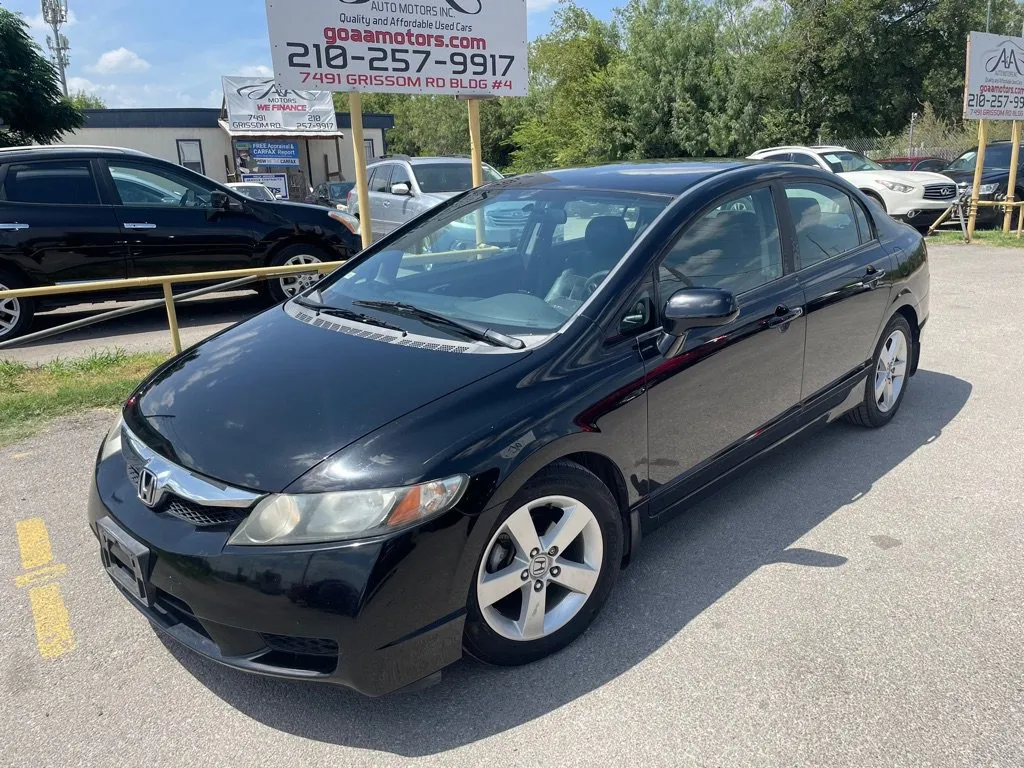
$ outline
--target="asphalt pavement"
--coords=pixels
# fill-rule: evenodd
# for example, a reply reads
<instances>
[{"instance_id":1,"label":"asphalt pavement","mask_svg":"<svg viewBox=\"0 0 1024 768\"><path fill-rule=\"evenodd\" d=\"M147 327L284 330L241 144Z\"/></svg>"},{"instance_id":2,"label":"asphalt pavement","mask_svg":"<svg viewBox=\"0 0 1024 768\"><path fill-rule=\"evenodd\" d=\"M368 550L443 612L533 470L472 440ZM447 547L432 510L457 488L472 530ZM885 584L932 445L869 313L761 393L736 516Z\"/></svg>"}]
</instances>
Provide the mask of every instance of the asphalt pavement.
<instances>
[{"instance_id":1,"label":"asphalt pavement","mask_svg":"<svg viewBox=\"0 0 1024 768\"><path fill-rule=\"evenodd\" d=\"M1019 382L1024 365L1024 255L1011 249L932 248L932 317L925 331L923 360L896 420L875 432L840 423L784 446L742 478L646 540L639 557L622 575L600 618L576 644L554 657L520 669L493 669L466 660L449 667L437 687L371 701L341 689L252 677L205 661L161 639L113 587L100 567L97 545L85 523L85 494L96 448L112 417L101 412L64 420L34 438L0 451L0 680L0 764L14 766L142 765L177 766L675 766L953 767L1024 766L1024 393ZM34 624L33 608L52 606L47 619ZM50 549L43 546L37 517L45 523Z\"/></svg>"}]
</instances>

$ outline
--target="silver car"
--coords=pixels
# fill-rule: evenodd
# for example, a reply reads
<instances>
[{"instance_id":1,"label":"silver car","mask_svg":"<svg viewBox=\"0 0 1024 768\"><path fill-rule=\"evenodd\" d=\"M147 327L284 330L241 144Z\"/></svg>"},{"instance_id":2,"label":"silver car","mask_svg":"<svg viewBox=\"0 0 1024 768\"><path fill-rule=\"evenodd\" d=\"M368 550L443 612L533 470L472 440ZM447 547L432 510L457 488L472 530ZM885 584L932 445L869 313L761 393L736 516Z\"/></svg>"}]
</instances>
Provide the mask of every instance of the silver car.
<instances>
[{"instance_id":1,"label":"silver car","mask_svg":"<svg viewBox=\"0 0 1024 768\"><path fill-rule=\"evenodd\" d=\"M469 158L434 157L412 158L405 156L390 156L370 164L367 169L372 228L374 239L379 239L413 218L455 195L472 187L472 167ZM347 205L349 214L359 216L358 192L354 189L348 193ZM484 183L503 179L498 171L484 163L483 169Z\"/></svg>"}]
</instances>

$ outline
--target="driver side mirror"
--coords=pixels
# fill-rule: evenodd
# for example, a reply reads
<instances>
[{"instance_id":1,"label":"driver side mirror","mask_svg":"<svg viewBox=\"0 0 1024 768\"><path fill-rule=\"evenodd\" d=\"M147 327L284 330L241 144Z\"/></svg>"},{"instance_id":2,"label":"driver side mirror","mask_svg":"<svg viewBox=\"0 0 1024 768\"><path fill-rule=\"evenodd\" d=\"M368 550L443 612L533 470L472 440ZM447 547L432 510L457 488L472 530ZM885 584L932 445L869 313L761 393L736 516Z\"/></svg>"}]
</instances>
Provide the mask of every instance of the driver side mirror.
<instances>
[{"instance_id":1,"label":"driver side mirror","mask_svg":"<svg viewBox=\"0 0 1024 768\"><path fill-rule=\"evenodd\" d=\"M663 314L663 329L669 335L678 337L695 328L715 327L730 323L738 317L740 309L731 293L725 290L709 288L684 288L673 294L666 303Z\"/></svg>"},{"instance_id":2,"label":"driver side mirror","mask_svg":"<svg viewBox=\"0 0 1024 768\"><path fill-rule=\"evenodd\" d=\"M230 206L231 197L224 192L219 190L213 190L210 194L211 207L218 210L228 210Z\"/></svg>"},{"instance_id":3,"label":"driver side mirror","mask_svg":"<svg viewBox=\"0 0 1024 768\"><path fill-rule=\"evenodd\" d=\"M391 192L393 195L404 196L408 196L412 193L410 187L407 183L399 182L391 186Z\"/></svg>"}]
</instances>

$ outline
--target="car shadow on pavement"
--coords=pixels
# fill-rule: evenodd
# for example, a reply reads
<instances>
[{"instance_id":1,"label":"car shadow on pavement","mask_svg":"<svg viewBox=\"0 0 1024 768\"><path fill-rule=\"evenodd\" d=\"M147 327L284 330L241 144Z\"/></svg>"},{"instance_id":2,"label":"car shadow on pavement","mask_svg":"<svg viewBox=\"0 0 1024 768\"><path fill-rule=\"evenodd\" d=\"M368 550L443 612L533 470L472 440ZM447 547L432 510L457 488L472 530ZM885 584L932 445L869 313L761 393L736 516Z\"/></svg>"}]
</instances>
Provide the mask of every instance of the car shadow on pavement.
<instances>
[{"instance_id":1,"label":"car shadow on pavement","mask_svg":"<svg viewBox=\"0 0 1024 768\"><path fill-rule=\"evenodd\" d=\"M413 757L446 751L511 729L554 710L594 690L643 662L699 615L759 568L780 562L806 567L841 567L848 561L844 555L791 546L801 537L857 499L870 494L875 483L917 451L927 450L968 401L973 387L963 379L923 370L911 382L902 410L893 423L880 430L867 430L840 422L784 445L734 482L645 539L638 557L623 573L596 623L573 646L540 662L520 668L492 668L465 659L446 669L441 682L432 688L372 700L341 688L256 677L222 667L166 641L167 648L198 680L237 710L268 726L309 739ZM894 531L864 530L863 537L884 548Z\"/></svg>"}]
</instances>

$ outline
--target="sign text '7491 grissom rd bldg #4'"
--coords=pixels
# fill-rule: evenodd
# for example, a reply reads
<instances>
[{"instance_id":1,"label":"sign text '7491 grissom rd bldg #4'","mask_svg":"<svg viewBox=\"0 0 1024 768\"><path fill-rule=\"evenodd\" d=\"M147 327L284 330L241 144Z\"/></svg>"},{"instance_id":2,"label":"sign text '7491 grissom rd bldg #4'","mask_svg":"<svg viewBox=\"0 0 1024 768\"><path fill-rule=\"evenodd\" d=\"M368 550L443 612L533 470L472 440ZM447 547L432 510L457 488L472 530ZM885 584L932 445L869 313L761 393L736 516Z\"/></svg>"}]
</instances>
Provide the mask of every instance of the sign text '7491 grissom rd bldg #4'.
<instances>
[{"instance_id":1,"label":"sign text '7491 grissom rd bldg #4'","mask_svg":"<svg viewBox=\"0 0 1024 768\"><path fill-rule=\"evenodd\" d=\"M271 0L266 0L276 84L293 89L463 95L468 96L525 96L527 92L527 55L526 0Z\"/></svg>"}]
</instances>

